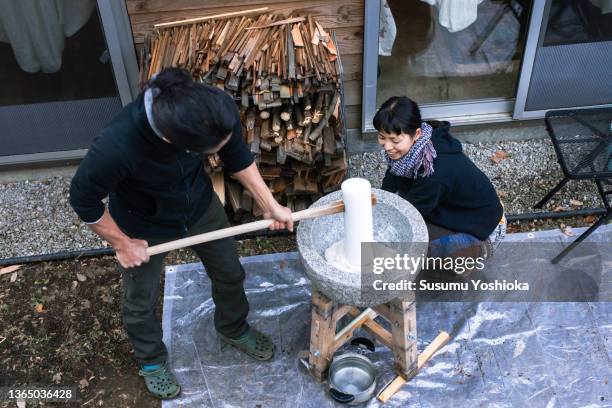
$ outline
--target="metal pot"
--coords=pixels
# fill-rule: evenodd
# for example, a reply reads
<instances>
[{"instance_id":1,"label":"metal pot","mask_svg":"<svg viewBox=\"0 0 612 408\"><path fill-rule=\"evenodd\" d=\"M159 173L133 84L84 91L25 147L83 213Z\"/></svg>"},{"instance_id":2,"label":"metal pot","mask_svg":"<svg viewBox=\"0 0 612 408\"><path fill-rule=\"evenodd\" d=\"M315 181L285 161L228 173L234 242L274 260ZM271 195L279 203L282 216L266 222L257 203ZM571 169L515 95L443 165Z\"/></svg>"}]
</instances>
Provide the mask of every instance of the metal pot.
<instances>
[{"instance_id":1,"label":"metal pot","mask_svg":"<svg viewBox=\"0 0 612 408\"><path fill-rule=\"evenodd\" d=\"M346 353L334 357L329 368L329 372L328 379L330 396L335 400L341 403L347 403L350 405L355 405L369 400L373 395L376 385L376 369L370 360L365 356L355 353Z\"/></svg>"}]
</instances>

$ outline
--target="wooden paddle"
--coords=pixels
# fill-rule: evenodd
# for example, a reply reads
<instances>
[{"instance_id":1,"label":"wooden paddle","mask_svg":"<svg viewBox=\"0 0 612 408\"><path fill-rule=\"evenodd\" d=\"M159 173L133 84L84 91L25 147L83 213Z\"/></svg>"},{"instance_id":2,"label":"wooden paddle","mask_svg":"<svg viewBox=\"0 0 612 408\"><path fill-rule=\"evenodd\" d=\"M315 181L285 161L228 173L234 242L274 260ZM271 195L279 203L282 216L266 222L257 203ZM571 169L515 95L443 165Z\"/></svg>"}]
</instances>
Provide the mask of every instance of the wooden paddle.
<instances>
[{"instance_id":1,"label":"wooden paddle","mask_svg":"<svg viewBox=\"0 0 612 408\"><path fill-rule=\"evenodd\" d=\"M230 227L197 235L176 240L146 248L149 256L158 254L203 243L268 228L276 220L269 219L265 219L248 223ZM341 200L322 207L311 208L292 213L292 219L294 222L306 219L314 218L339 213L345 211L344 202ZM376 195L372 194L372 203L374 206L377 202Z\"/></svg>"}]
</instances>

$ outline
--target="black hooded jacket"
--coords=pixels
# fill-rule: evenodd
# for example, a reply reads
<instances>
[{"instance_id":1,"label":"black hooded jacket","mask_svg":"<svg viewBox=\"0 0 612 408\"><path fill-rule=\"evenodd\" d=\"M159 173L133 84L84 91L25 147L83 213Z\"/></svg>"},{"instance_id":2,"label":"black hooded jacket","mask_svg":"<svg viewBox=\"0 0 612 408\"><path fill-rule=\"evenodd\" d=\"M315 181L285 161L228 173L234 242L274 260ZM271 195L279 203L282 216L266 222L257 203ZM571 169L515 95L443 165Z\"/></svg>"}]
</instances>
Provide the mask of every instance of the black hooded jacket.
<instances>
[{"instance_id":1,"label":"black hooded jacket","mask_svg":"<svg viewBox=\"0 0 612 408\"><path fill-rule=\"evenodd\" d=\"M494 187L487 177L462 151L462 144L449 134L450 124L446 122L431 122L433 129L432 142L438 156L434 160L434 173L427 177L420 176L416 179L397 176L387 170L382 186L384 190L397 193L416 207L427 222L453 231L471 234L481 240L485 240L499 222L503 213L503 209Z\"/></svg>"}]
</instances>

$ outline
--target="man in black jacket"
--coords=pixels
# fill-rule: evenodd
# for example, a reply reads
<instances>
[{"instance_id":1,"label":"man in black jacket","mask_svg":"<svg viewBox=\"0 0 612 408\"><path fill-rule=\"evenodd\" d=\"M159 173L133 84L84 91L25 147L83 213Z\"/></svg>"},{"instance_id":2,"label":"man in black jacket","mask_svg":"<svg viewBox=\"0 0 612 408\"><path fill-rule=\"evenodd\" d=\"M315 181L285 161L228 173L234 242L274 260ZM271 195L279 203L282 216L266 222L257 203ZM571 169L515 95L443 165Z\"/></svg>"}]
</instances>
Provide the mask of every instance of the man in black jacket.
<instances>
[{"instance_id":1,"label":"man in black jacket","mask_svg":"<svg viewBox=\"0 0 612 408\"><path fill-rule=\"evenodd\" d=\"M203 171L202 156L217 152L225 165L250 192L264 212L264 217L274 219L271 229L293 228L290 210L276 202L260 174L243 140L239 113L232 98L221 90L196 83L186 71L170 67L158 74L139 97L122 110L94 141L72 180L70 192L70 203L82 221L114 248L122 270L123 288L122 311L126 330L149 391L158 398L172 398L180 393L180 387L166 365L167 351L162 339L162 329L154 314L159 294L159 283L164 254L148 257L145 249L150 245L230 226L218 197L213 193L211 180ZM258 360L267 360L273 357L274 347L269 338L248 325L246 319L249 309L243 286L244 271L238 259L234 238L227 238L191 247L201 259L212 282L212 294L215 305L214 323L221 339ZM108 210L102 201L108 194Z\"/></svg>"}]
</instances>

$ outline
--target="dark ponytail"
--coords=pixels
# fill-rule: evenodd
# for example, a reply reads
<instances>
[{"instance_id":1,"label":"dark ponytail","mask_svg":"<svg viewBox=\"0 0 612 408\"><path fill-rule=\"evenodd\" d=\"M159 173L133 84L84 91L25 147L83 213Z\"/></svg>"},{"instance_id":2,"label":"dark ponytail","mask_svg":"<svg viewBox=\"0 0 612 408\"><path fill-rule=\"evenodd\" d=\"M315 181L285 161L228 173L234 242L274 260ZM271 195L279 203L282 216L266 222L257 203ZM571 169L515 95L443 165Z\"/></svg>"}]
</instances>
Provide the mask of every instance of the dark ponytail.
<instances>
[{"instance_id":1,"label":"dark ponytail","mask_svg":"<svg viewBox=\"0 0 612 408\"><path fill-rule=\"evenodd\" d=\"M239 114L235 103L231 97L222 90L196 82L187 71L179 68L166 68L149 81L148 86L153 92L153 115L155 124L162 134L181 149L203 152L215 147L231 133L239 121Z\"/></svg>"},{"instance_id":2,"label":"dark ponytail","mask_svg":"<svg viewBox=\"0 0 612 408\"><path fill-rule=\"evenodd\" d=\"M421 127L421 117L420 110L417 104L409 98L404 96L400 97L395 96L390 98L384 102L374 117L373 122L374 127L380 132L398 134L403 133L414 136L417 129Z\"/></svg>"},{"instance_id":3,"label":"dark ponytail","mask_svg":"<svg viewBox=\"0 0 612 408\"><path fill-rule=\"evenodd\" d=\"M186 70L172 67L174 68L167 68L160 72L149 81L148 87L153 88L157 88L161 91L170 91L172 86L191 86L194 82L192 77Z\"/></svg>"}]
</instances>

